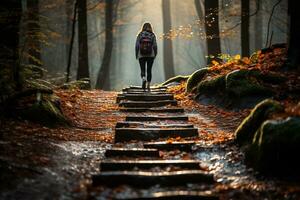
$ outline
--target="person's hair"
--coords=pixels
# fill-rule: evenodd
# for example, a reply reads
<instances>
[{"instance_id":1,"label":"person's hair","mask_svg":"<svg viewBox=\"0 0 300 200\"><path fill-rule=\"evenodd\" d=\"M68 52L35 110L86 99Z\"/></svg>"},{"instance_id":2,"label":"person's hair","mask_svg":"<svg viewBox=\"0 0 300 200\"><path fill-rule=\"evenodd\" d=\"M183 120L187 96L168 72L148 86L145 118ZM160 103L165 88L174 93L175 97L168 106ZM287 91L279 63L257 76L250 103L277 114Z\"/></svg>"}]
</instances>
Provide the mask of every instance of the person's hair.
<instances>
[{"instance_id":1,"label":"person's hair","mask_svg":"<svg viewBox=\"0 0 300 200\"><path fill-rule=\"evenodd\" d=\"M151 23L147 22L145 23L144 23L142 27L140 32L145 31L152 32L153 34L153 29Z\"/></svg>"}]
</instances>

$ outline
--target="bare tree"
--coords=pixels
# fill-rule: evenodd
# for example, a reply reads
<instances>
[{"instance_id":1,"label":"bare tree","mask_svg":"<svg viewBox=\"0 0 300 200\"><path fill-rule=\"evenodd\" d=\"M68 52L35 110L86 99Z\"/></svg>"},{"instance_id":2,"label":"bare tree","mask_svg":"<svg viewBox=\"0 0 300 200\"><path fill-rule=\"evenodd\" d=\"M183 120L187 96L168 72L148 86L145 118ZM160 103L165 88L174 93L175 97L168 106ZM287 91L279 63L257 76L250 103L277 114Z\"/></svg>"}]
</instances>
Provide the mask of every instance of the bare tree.
<instances>
[{"instance_id":1,"label":"bare tree","mask_svg":"<svg viewBox=\"0 0 300 200\"><path fill-rule=\"evenodd\" d=\"M250 4L249 0L241 0L241 51L242 57L249 57L249 37L249 6L250 8L249 2Z\"/></svg>"},{"instance_id":2,"label":"bare tree","mask_svg":"<svg viewBox=\"0 0 300 200\"><path fill-rule=\"evenodd\" d=\"M261 0L256 0L257 16L256 14L255 21L255 49L261 49L263 46L262 35L263 21L262 8L262 4Z\"/></svg>"},{"instance_id":3,"label":"bare tree","mask_svg":"<svg viewBox=\"0 0 300 200\"><path fill-rule=\"evenodd\" d=\"M164 63L165 79L168 79L174 76L175 75L174 70L173 50L172 41L171 39L170 39L164 39L163 42L163 49ZM164 33L166 33L170 31L171 27L171 21L170 4L170 0L162 0L163 18L163 29Z\"/></svg>"},{"instance_id":4,"label":"bare tree","mask_svg":"<svg viewBox=\"0 0 300 200\"><path fill-rule=\"evenodd\" d=\"M104 89L108 89L109 87L109 80L110 64L113 46L113 20L114 4L113 0L106 0L105 3L105 46L103 58L101 66L99 71L97 80L96 84L96 88Z\"/></svg>"},{"instance_id":5,"label":"bare tree","mask_svg":"<svg viewBox=\"0 0 300 200\"><path fill-rule=\"evenodd\" d=\"M2 18L0 21L0 47L2 50L0 53L0 71L4 68L8 68L9 69L13 68L12 73L15 84L17 90L22 90L22 85L20 73L20 66L19 43L19 36L20 24L22 13L22 2L19 0L0 0L0 15Z\"/></svg>"},{"instance_id":6,"label":"bare tree","mask_svg":"<svg viewBox=\"0 0 300 200\"><path fill-rule=\"evenodd\" d=\"M68 50L67 54L68 56L68 60L66 74L66 82L69 82L70 76L70 72L72 57L73 48L75 36L76 21L77 15L77 9L78 5L77 4L77 0L76 0L74 6L72 22L72 23L71 33L70 44L66 46L69 47Z\"/></svg>"},{"instance_id":7,"label":"bare tree","mask_svg":"<svg viewBox=\"0 0 300 200\"><path fill-rule=\"evenodd\" d=\"M28 62L33 65L40 66L41 66L41 56L40 51L41 49L38 35L41 30L40 31L39 16L39 0L27 0L27 33L28 49L28 53L30 56Z\"/></svg>"},{"instance_id":8,"label":"bare tree","mask_svg":"<svg viewBox=\"0 0 300 200\"><path fill-rule=\"evenodd\" d=\"M78 8L78 57L78 62L77 79L88 78L89 78L89 70L88 51L88 47L87 28L87 0L77 0Z\"/></svg>"},{"instance_id":9,"label":"bare tree","mask_svg":"<svg viewBox=\"0 0 300 200\"><path fill-rule=\"evenodd\" d=\"M205 0L205 25L207 41L207 51L208 55L207 64L210 64L213 59L218 61L218 56L221 52L220 38L219 29L219 20L218 13L219 5L218 0ZM215 57L212 59L210 56L211 56Z\"/></svg>"},{"instance_id":10,"label":"bare tree","mask_svg":"<svg viewBox=\"0 0 300 200\"><path fill-rule=\"evenodd\" d=\"M300 70L300 54L299 50L300 44L299 37L300 39L300 22L299 20L300 14L298 9L296 0L289 0L288 5L289 9L290 21L290 30L289 41L288 56L288 60L290 67L296 69L298 66L298 70Z\"/></svg>"}]
</instances>

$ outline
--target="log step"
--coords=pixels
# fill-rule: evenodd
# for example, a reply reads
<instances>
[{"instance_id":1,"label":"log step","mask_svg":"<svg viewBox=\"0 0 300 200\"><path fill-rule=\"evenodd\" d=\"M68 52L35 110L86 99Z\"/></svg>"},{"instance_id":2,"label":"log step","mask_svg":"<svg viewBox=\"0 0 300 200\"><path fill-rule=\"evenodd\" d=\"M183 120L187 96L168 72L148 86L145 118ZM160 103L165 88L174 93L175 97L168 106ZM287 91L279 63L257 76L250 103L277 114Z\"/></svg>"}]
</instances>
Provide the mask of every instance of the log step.
<instances>
[{"instance_id":1,"label":"log step","mask_svg":"<svg viewBox=\"0 0 300 200\"><path fill-rule=\"evenodd\" d=\"M154 121L165 120L182 121L188 121L188 116L183 115L181 116L126 116L126 121Z\"/></svg>"},{"instance_id":2,"label":"log step","mask_svg":"<svg viewBox=\"0 0 300 200\"><path fill-rule=\"evenodd\" d=\"M192 147L196 144L195 143L194 141L190 141L176 142L176 141L171 143L167 142L151 142L145 143L143 144L144 148L154 148L160 150L170 151L171 150L175 150L177 149L183 151L192 151Z\"/></svg>"},{"instance_id":3,"label":"log step","mask_svg":"<svg viewBox=\"0 0 300 200\"><path fill-rule=\"evenodd\" d=\"M105 155L107 158L114 157L154 157L158 158L159 156L159 152L157 149L153 149L135 148L130 148L132 149L124 148L113 148L111 149L107 149L105 153Z\"/></svg>"},{"instance_id":4,"label":"log step","mask_svg":"<svg viewBox=\"0 0 300 200\"><path fill-rule=\"evenodd\" d=\"M164 168L169 167L171 166L176 167L183 169L195 170L200 169L199 165L200 163L199 161L193 160L116 160L112 161L101 161L100 166L100 170L103 171L127 170L132 170L136 168L139 169L150 169L156 167Z\"/></svg>"},{"instance_id":5,"label":"log step","mask_svg":"<svg viewBox=\"0 0 300 200\"><path fill-rule=\"evenodd\" d=\"M131 85L125 88L123 88L123 90L130 89L142 89L142 87L141 86L137 86ZM150 86L150 89L167 89L167 87L165 86Z\"/></svg>"},{"instance_id":6,"label":"log step","mask_svg":"<svg viewBox=\"0 0 300 200\"><path fill-rule=\"evenodd\" d=\"M151 101L168 100L173 100L174 98L172 94L122 94L117 96L117 102L120 102L122 100L139 101Z\"/></svg>"},{"instance_id":7,"label":"log step","mask_svg":"<svg viewBox=\"0 0 300 200\"><path fill-rule=\"evenodd\" d=\"M147 88L146 90L142 89L143 88L138 86L136 87L135 85L134 87L130 87L124 88L122 89L123 93L125 91L147 91ZM150 87L150 91L166 91L167 89L167 87Z\"/></svg>"},{"instance_id":8,"label":"log step","mask_svg":"<svg viewBox=\"0 0 300 200\"><path fill-rule=\"evenodd\" d=\"M201 170L181 170L183 171L167 172L150 172L138 171L140 172L132 171L113 171L101 172L100 174L92 176L92 182L94 186L99 185L113 186L117 186L125 184L137 187L147 188L147 187L159 184L159 185L164 186L180 186L185 185L190 183L207 184L214 184L214 179L213 175L208 173Z\"/></svg>"},{"instance_id":9,"label":"log step","mask_svg":"<svg viewBox=\"0 0 300 200\"><path fill-rule=\"evenodd\" d=\"M120 108L119 111L124 112L149 112L166 113L183 113L184 111L184 109L182 108Z\"/></svg>"},{"instance_id":10,"label":"log step","mask_svg":"<svg viewBox=\"0 0 300 200\"><path fill-rule=\"evenodd\" d=\"M148 94L153 95L158 95L162 94L163 95L168 94L172 95L174 94L166 91L149 91L151 92L147 91L143 91L139 90L141 91L137 91L127 90L129 91L124 91L120 94L139 94L150 95Z\"/></svg>"},{"instance_id":11,"label":"log step","mask_svg":"<svg viewBox=\"0 0 300 200\"><path fill-rule=\"evenodd\" d=\"M170 105L176 106L177 105L177 101L175 100L163 100L159 101L123 101L119 103L119 106L134 108L139 107L137 108L146 107L160 107Z\"/></svg>"},{"instance_id":12,"label":"log step","mask_svg":"<svg viewBox=\"0 0 300 200\"><path fill-rule=\"evenodd\" d=\"M162 138L175 137L180 137L184 138L189 137L194 137L198 136L198 129L194 128L167 128L163 129L157 128L116 128L115 133L115 142L124 142L134 140L145 141L149 141Z\"/></svg>"},{"instance_id":13,"label":"log step","mask_svg":"<svg viewBox=\"0 0 300 200\"><path fill-rule=\"evenodd\" d=\"M209 191L202 191L204 192L198 191L192 191L188 190L190 191L173 191L157 192L151 193L145 196L131 197L127 197L123 195L120 195L120 197L112 198L115 200L219 200L220 198L216 195Z\"/></svg>"},{"instance_id":14,"label":"log step","mask_svg":"<svg viewBox=\"0 0 300 200\"><path fill-rule=\"evenodd\" d=\"M121 90L123 91L121 92L141 92L145 93L158 92L167 92L167 89L163 88L153 88L149 90L151 91L140 89L142 88L126 88Z\"/></svg>"},{"instance_id":15,"label":"log step","mask_svg":"<svg viewBox=\"0 0 300 200\"><path fill-rule=\"evenodd\" d=\"M171 123L165 124L150 124L138 122L125 121L123 122L117 122L116 127L117 128L150 128L194 128L194 125L192 124L169 124Z\"/></svg>"}]
</instances>

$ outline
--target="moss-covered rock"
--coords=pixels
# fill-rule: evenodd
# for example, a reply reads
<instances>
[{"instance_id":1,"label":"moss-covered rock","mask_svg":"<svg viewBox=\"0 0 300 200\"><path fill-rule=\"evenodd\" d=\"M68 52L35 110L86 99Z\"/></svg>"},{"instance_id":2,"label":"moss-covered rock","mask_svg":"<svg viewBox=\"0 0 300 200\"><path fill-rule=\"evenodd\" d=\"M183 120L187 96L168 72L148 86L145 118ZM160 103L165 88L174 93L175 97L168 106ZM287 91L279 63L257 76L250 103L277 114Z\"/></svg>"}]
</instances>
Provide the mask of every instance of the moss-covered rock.
<instances>
[{"instance_id":1,"label":"moss-covered rock","mask_svg":"<svg viewBox=\"0 0 300 200\"><path fill-rule=\"evenodd\" d=\"M60 85L60 89L81 89L86 90L91 89L90 80L86 78L83 79L74 81L72 81L68 83L66 83L61 86Z\"/></svg>"},{"instance_id":2,"label":"moss-covered rock","mask_svg":"<svg viewBox=\"0 0 300 200\"><path fill-rule=\"evenodd\" d=\"M188 78L186 88L186 92L191 92L202 80L207 73L208 72L208 68L203 68L201 69L200 69L196 71Z\"/></svg>"},{"instance_id":3,"label":"moss-covered rock","mask_svg":"<svg viewBox=\"0 0 300 200\"><path fill-rule=\"evenodd\" d=\"M260 78L261 74L262 73L256 70L236 70L226 75L226 91L228 95L234 98L240 98L246 96L257 95L261 95L272 96L273 92L269 89L265 87L260 84L258 79Z\"/></svg>"},{"instance_id":4,"label":"moss-covered rock","mask_svg":"<svg viewBox=\"0 0 300 200\"><path fill-rule=\"evenodd\" d=\"M188 79L190 77L188 76L179 75L174 77L173 77L169 79L160 85L161 86L165 86L171 83L175 83L173 82L179 83Z\"/></svg>"},{"instance_id":5,"label":"moss-covered rock","mask_svg":"<svg viewBox=\"0 0 300 200\"><path fill-rule=\"evenodd\" d=\"M263 100L270 98L277 93L268 85L272 84L276 84L278 85L287 80L279 74L271 72L265 73L258 70L250 70L244 69L242 70L236 70L231 72L226 75L221 75L217 77L206 80L201 81L197 86L197 98L201 99L202 97L216 99L209 102L215 102L221 106L232 107L240 109L245 108L251 108Z\"/></svg>"},{"instance_id":6,"label":"moss-covered rock","mask_svg":"<svg viewBox=\"0 0 300 200\"><path fill-rule=\"evenodd\" d=\"M226 84L225 80L225 76L223 75L221 76L220 76L211 80L209 80L201 81L197 86L197 93L201 95L202 94L209 94L219 92L225 92L225 84Z\"/></svg>"},{"instance_id":7,"label":"moss-covered rock","mask_svg":"<svg viewBox=\"0 0 300 200\"><path fill-rule=\"evenodd\" d=\"M300 166L299 157L298 153L300 152L300 117L290 117L284 120L268 120L263 123L257 131L254 137L253 143L250 147L246 153L246 158L248 163L258 170L267 174L271 173L273 174L284 175L288 174L293 175L298 174L298 178L300 178Z\"/></svg>"},{"instance_id":8,"label":"moss-covered rock","mask_svg":"<svg viewBox=\"0 0 300 200\"><path fill-rule=\"evenodd\" d=\"M251 112L243 121L239 126L235 132L235 139L237 143L241 145L246 144L250 144L252 141L256 131L257 131L263 122L269 118L270 114L281 111L283 108L280 104L279 102L273 100L267 99L258 104L257 105Z\"/></svg>"},{"instance_id":9,"label":"moss-covered rock","mask_svg":"<svg viewBox=\"0 0 300 200\"><path fill-rule=\"evenodd\" d=\"M278 73L273 72L270 72L266 73L260 73L258 76L259 79L266 83L275 84L280 84L288 80L287 77L284 76Z\"/></svg>"},{"instance_id":10,"label":"moss-covered rock","mask_svg":"<svg viewBox=\"0 0 300 200\"><path fill-rule=\"evenodd\" d=\"M19 116L23 119L24 119L36 122L42 124L46 126L67 125L69 123L64 116L61 111L59 106L58 106L57 102L53 102L49 100L44 100L44 99L40 101L35 103L30 106L23 108L20 110L18 110L18 116Z\"/></svg>"},{"instance_id":11,"label":"moss-covered rock","mask_svg":"<svg viewBox=\"0 0 300 200\"><path fill-rule=\"evenodd\" d=\"M10 117L19 117L25 120L33 121L47 126L65 125L69 125L70 123L64 116L60 107L60 98L53 93L53 90L45 89L29 89L16 94L15 94L8 99L5 104L5 116Z\"/></svg>"}]
</instances>

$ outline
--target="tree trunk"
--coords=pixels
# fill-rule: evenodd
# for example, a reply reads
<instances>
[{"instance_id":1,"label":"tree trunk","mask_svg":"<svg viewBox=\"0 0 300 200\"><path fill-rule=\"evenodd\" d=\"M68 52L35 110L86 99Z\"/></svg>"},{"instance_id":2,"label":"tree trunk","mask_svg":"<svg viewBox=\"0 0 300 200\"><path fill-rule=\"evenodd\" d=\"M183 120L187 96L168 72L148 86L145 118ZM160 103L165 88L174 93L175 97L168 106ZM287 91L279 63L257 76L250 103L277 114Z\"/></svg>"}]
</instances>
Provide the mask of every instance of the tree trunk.
<instances>
[{"instance_id":1,"label":"tree trunk","mask_svg":"<svg viewBox=\"0 0 300 200\"><path fill-rule=\"evenodd\" d=\"M174 77L175 73L174 72L174 66L173 53L172 40L170 39L164 39L163 42L163 48L164 64L165 78L166 80L172 77ZM171 21L170 4L170 0L162 0L163 18L163 32L166 33L170 31L171 29Z\"/></svg>"},{"instance_id":2,"label":"tree trunk","mask_svg":"<svg viewBox=\"0 0 300 200\"><path fill-rule=\"evenodd\" d=\"M89 71L88 52L88 47L87 28L87 1L85 0L78 0L78 49L78 65L77 76L77 80L84 78L89 78Z\"/></svg>"},{"instance_id":3,"label":"tree trunk","mask_svg":"<svg viewBox=\"0 0 300 200\"><path fill-rule=\"evenodd\" d=\"M249 0L241 0L241 36L241 51L242 57L249 57L249 5Z\"/></svg>"},{"instance_id":4,"label":"tree trunk","mask_svg":"<svg viewBox=\"0 0 300 200\"><path fill-rule=\"evenodd\" d=\"M218 4L218 0L205 0L205 26L207 39L207 51L208 55L207 64L210 64L212 60L221 60L217 57L221 52L220 38L219 29L219 25L218 8L219 10ZM213 58L210 57L213 56Z\"/></svg>"},{"instance_id":5,"label":"tree trunk","mask_svg":"<svg viewBox=\"0 0 300 200\"><path fill-rule=\"evenodd\" d=\"M260 0L256 0L257 13L255 17L255 50L259 50L263 48L263 38L262 40L263 32L263 22L262 5L262 1Z\"/></svg>"},{"instance_id":6,"label":"tree trunk","mask_svg":"<svg viewBox=\"0 0 300 200\"><path fill-rule=\"evenodd\" d=\"M73 47L75 35L76 22L77 12L78 5L77 0L76 0L74 6L73 15L72 26L71 33L70 44L66 46L69 47L67 54L68 55L68 59L66 75L66 82L69 82L70 76L70 72L72 57Z\"/></svg>"},{"instance_id":7,"label":"tree trunk","mask_svg":"<svg viewBox=\"0 0 300 200\"><path fill-rule=\"evenodd\" d=\"M299 17L300 19L300 13L298 9L296 0L289 0L289 5L290 25L289 43L288 52L288 61L291 68L300 70L300 50L299 52L300 44L300 39L299 41L300 35L300 22Z\"/></svg>"},{"instance_id":8,"label":"tree trunk","mask_svg":"<svg viewBox=\"0 0 300 200\"><path fill-rule=\"evenodd\" d=\"M201 0L194 0L195 7L197 12L198 18L200 21L204 18L204 13L203 6L201 4Z\"/></svg>"},{"instance_id":9,"label":"tree trunk","mask_svg":"<svg viewBox=\"0 0 300 200\"><path fill-rule=\"evenodd\" d=\"M109 85L110 65L111 58L113 46L113 10L114 12L113 5L113 1L111 0L106 0L105 11L105 46L103 58L101 66L99 72L96 85L96 88L105 89L109 89Z\"/></svg>"},{"instance_id":10,"label":"tree trunk","mask_svg":"<svg viewBox=\"0 0 300 200\"><path fill-rule=\"evenodd\" d=\"M0 64L1 69L5 68L10 69L12 68L13 77L17 90L22 90L22 83L20 73L20 66L19 43L19 36L20 24L22 13L22 4L20 0L0 0L0 14L1 18L0 23L0 46L2 50L0 53Z\"/></svg>"},{"instance_id":11,"label":"tree trunk","mask_svg":"<svg viewBox=\"0 0 300 200\"><path fill-rule=\"evenodd\" d=\"M41 54L40 52L41 48L40 43L40 39L38 35L40 31L39 16L39 0L27 0L27 25L28 31L27 29L28 44L28 53L30 56L29 60L28 58L28 63L33 65L40 66L41 66Z\"/></svg>"}]
</instances>

